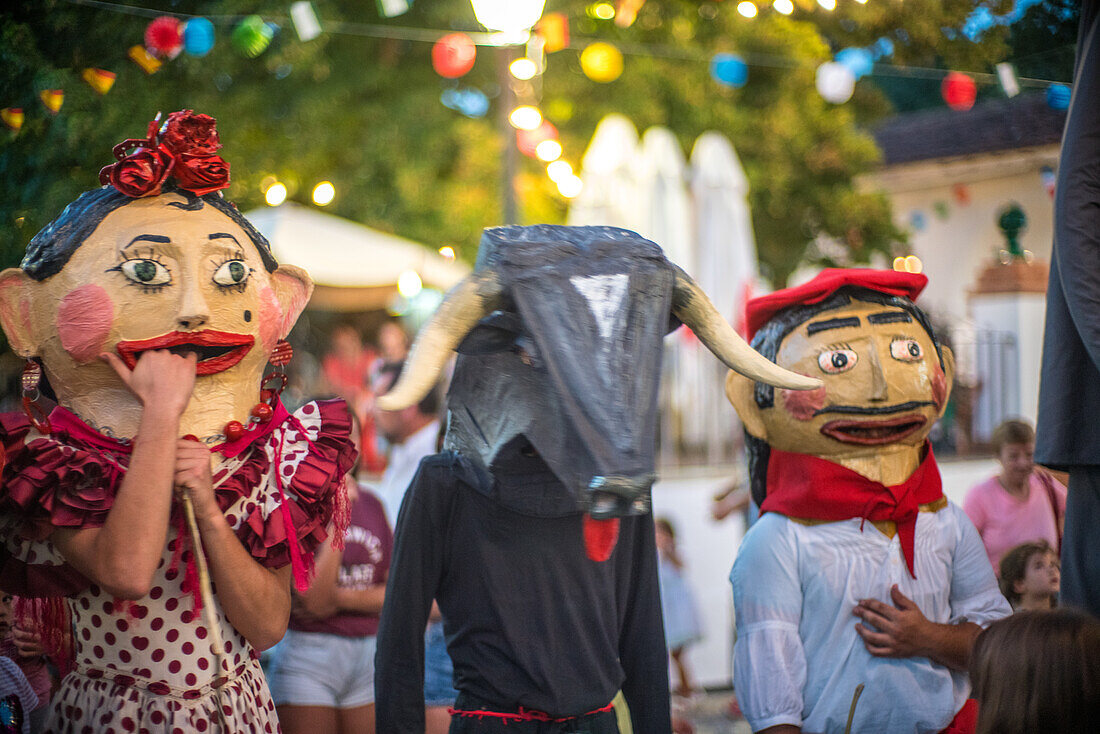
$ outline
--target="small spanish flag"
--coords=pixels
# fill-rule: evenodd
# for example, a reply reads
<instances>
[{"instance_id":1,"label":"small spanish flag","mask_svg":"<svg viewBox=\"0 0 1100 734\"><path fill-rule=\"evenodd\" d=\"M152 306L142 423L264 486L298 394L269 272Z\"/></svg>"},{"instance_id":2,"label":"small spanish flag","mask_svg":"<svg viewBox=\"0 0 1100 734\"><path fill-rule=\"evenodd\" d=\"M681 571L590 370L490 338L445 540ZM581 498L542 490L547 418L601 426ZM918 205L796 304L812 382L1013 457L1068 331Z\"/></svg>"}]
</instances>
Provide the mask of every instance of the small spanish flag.
<instances>
[{"instance_id":1,"label":"small spanish flag","mask_svg":"<svg viewBox=\"0 0 1100 734\"><path fill-rule=\"evenodd\" d=\"M51 90L44 90L39 93L40 98L45 107L53 114L57 114L62 106L64 101L64 90L60 89L53 89Z\"/></svg>"},{"instance_id":2,"label":"small spanish flag","mask_svg":"<svg viewBox=\"0 0 1100 734\"><path fill-rule=\"evenodd\" d=\"M149 54L145 47L141 45L134 45L129 48L128 55L134 62L142 68L145 73L150 75L159 70L163 62Z\"/></svg>"},{"instance_id":3,"label":"small spanish flag","mask_svg":"<svg viewBox=\"0 0 1100 734\"><path fill-rule=\"evenodd\" d=\"M21 108L10 107L0 110L0 119L7 127L16 132L20 130L23 124L25 116Z\"/></svg>"},{"instance_id":4,"label":"small spanish flag","mask_svg":"<svg viewBox=\"0 0 1100 734\"><path fill-rule=\"evenodd\" d=\"M570 41L568 21L567 16L563 13L546 13L536 25L536 32L544 39L544 52L549 53L561 50L567 47Z\"/></svg>"},{"instance_id":5,"label":"small spanish flag","mask_svg":"<svg viewBox=\"0 0 1100 734\"><path fill-rule=\"evenodd\" d=\"M106 94L112 87L116 78L116 74L106 70L94 68L85 68L82 73L83 80L94 90L101 95Z\"/></svg>"}]
</instances>

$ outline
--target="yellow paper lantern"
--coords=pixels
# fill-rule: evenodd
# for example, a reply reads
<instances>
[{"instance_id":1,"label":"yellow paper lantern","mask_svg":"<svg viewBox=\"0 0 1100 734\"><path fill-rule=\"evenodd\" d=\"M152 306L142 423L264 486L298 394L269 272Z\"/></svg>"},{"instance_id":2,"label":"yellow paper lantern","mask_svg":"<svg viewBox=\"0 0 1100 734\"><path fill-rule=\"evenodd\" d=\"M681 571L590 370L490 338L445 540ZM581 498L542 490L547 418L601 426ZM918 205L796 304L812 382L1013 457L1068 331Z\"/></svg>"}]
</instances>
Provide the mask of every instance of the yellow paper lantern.
<instances>
[{"instance_id":1,"label":"yellow paper lantern","mask_svg":"<svg viewBox=\"0 0 1100 734\"><path fill-rule=\"evenodd\" d=\"M580 58L581 67L586 76L593 81L601 83L608 83L614 81L623 73L623 59L622 54L617 47L609 43L603 42L595 42L588 45L582 52Z\"/></svg>"}]
</instances>

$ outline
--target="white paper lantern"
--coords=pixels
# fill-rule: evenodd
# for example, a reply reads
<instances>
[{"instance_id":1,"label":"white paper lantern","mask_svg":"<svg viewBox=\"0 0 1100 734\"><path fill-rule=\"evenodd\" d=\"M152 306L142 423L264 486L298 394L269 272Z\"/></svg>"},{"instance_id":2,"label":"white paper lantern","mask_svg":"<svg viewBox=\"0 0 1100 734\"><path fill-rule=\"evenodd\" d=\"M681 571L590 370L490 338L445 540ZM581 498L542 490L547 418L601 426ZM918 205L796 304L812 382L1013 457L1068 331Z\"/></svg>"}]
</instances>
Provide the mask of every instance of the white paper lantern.
<instances>
[{"instance_id":1,"label":"white paper lantern","mask_svg":"<svg viewBox=\"0 0 1100 734\"><path fill-rule=\"evenodd\" d=\"M819 66L816 75L816 87L818 91L825 100L834 104L841 104L849 100L853 94L856 79L853 73L847 66L836 62L826 62Z\"/></svg>"}]
</instances>

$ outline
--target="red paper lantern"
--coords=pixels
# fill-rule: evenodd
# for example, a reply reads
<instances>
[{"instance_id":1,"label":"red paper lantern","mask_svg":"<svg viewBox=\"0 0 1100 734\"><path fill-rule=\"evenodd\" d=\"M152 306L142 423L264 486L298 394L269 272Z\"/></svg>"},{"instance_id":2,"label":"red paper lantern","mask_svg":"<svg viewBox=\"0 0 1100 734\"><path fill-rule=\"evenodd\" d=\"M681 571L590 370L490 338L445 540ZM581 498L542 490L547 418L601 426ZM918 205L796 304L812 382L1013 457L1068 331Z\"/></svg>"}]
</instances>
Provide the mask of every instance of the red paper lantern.
<instances>
[{"instance_id":1,"label":"red paper lantern","mask_svg":"<svg viewBox=\"0 0 1100 734\"><path fill-rule=\"evenodd\" d=\"M451 33L440 38L432 47L432 66L440 76L447 78L458 78L469 72L475 63L476 53L476 46L470 37L463 33Z\"/></svg>"},{"instance_id":2,"label":"red paper lantern","mask_svg":"<svg viewBox=\"0 0 1100 734\"><path fill-rule=\"evenodd\" d=\"M941 84L941 92L944 99L950 108L960 111L966 111L973 107L976 97L976 84L972 78L962 72L949 72Z\"/></svg>"},{"instance_id":3,"label":"red paper lantern","mask_svg":"<svg viewBox=\"0 0 1100 734\"><path fill-rule=\"evenodd\" d=\"M144 36L145 46L153 54L161 58L173 58L179 54L183 46L182 25L178 18L170 16L161 16L152 21L147 27Z\"/></svg>"},{"instance_id":4,"label":"red paper lantern","mask_svg":"<svg viewBox=\"0 0 1100 734\"><path fill-rule=\"evenodd\" d=\"M536 148L542 142L549 139L558 139L558 132L555 126L548 121L544 120L538 128L529 131L520 129L516 131L518 149L525 155L532 158L536 157Z\"/></svg>"}]
</instances>

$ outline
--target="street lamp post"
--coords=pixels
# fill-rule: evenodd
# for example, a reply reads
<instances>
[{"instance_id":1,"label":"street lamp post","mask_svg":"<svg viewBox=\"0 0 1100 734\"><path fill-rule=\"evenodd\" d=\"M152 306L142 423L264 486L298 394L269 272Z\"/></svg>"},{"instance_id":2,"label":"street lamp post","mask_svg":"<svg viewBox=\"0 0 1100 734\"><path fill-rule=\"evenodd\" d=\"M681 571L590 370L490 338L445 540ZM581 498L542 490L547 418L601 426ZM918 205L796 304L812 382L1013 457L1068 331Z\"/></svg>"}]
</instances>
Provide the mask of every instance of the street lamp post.
<instances>
[{"instance_id":1,"label":"street lamp post","mask_svg":"<svg viewBox=\"0 0 1100 734\"><path fill-rule=\"evenodd\" d=\"M518 218L515 184L518 162L516 147L512 139L514 135L509 117L515 102L515 97L510 77L509 66L514 57L514 48L528 40L531 28L537 23L543 12L545 0L470 0L478 22L494 33L493 43L499 47L497 56L500 87L499 107L497 116L498 126L504 141L502 156L502 211L504 222L508 224L516 223Z\"/></svg>"}]
</instances>

